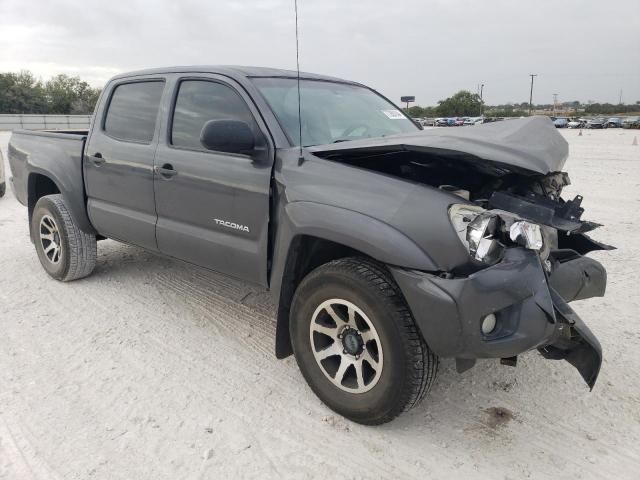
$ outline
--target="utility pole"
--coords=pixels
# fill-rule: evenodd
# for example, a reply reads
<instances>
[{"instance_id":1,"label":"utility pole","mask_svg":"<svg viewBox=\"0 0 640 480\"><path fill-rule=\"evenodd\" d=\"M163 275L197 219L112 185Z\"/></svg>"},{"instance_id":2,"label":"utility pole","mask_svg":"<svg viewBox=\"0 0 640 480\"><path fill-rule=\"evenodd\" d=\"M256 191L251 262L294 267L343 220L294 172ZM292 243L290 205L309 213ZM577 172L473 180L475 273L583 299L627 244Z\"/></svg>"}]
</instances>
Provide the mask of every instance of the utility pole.
<instances>
[{"instance_id":1,"label":"utility pole","mask_svg":"<svg viewBox=\"0 0 640 480\"><path fill-rule=\"evenodd\" d=\"M529 116L531 116L532 110L532 97L533 91L534 77L538 76L536 75L538 74L531 74L529 75L531 78L530 96L529 107Z\"/></svg>"},{"instance_id":2,"label":"utility pole","mask_svg":"<svg viewBox=\"0 0 640 480\"><path fill-rule=\"evenodd\" d=\"M552 94L554 98L553 109L553 116L555 116L556 112L556 108L558 96L558 93L553 93L555 94Z\"/></svg>"},{"instance_id":3,"label":"utility pole","mask_svg":"<svg viewBox=\"0 0 640 480\"><path fill-rule=\"evenodd\" d=\"M484 84L481 84L480 91L480 115L482 118L483 114L483 92Z\"/></svg>"},{"instance_id":4,"label":"utility pole","mask_svg":"<svg viewBox=\"0 0 640 480\"><path fill-rule=\"evenodd\" d=\"M622 88L619 93L619 105L622 105L623 101L622 103Z\"/></svg>"}]
</instances>

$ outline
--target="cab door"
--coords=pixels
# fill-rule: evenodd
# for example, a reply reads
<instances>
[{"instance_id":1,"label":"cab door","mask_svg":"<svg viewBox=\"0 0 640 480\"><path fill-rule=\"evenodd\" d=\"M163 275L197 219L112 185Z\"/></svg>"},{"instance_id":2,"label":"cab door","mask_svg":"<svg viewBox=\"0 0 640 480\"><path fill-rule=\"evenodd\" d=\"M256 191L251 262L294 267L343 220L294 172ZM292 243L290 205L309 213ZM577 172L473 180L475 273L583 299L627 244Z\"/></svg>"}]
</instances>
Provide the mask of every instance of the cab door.
<instances>
[{"instance_id":1,"label":"cab door","mask_svg":"<svg viewBox=\"0 0 640 480\"><path fill-rule=\"evenodd\" d=\"M106 98L96 113L83 161L88 214L92 224L99 233L107 237L155 250L156 246L155 230L156 216L153 187L153 165L159 130L158 122L160 107L165 86L165 79L154 76L136 77L135 81L124 79L108 85L105 92Z\"/></svg>"},{"instance_id":2,"label":"cab door","mask_svg":"<svg viewBox=\"0 0 640 480\"><path fill-rule=\"evenodd\" d=\"M154 181L157 218L156 235L159 250L168 255L223 273L261 285L267 286L267 251L270 199L270 186L273 151L267 130L250 98L237 84L222 76L203 74L199 76L175 77L172 82L173 98L164 135L156 151ZM209 120L241 120L250 126L255 138L255 150L246 154L230 153L206 149L199 140L204 126Z\"/></svg>"}]
</instances>

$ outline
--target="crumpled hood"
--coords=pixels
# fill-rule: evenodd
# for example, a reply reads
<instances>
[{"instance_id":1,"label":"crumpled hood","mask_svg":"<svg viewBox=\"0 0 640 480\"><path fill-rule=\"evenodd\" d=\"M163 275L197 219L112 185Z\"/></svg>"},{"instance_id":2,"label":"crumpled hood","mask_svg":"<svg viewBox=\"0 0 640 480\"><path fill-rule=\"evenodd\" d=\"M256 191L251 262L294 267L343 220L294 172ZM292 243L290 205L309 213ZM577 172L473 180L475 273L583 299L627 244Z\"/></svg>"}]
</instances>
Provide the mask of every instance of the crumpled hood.
<instances>
[{"instance_id":1,"label":"crumpled hood","mask_svg":"<svg viewBox=\"0 0 640 480\"><path fill-rule=\"evenodd\" d=\"M366 139L309 147L307 151L325 158L331 158L333 154L399 151L412 151L436 154L453 158L461 157L467 160L474 158L508 166L538 174L545 174L561 171L568 156L568 143L557 131L553 123L548 117L535 116L527 118L508 120L476 126L462 127L443 127L413 133Z\"/></svg>"}]
</instances>

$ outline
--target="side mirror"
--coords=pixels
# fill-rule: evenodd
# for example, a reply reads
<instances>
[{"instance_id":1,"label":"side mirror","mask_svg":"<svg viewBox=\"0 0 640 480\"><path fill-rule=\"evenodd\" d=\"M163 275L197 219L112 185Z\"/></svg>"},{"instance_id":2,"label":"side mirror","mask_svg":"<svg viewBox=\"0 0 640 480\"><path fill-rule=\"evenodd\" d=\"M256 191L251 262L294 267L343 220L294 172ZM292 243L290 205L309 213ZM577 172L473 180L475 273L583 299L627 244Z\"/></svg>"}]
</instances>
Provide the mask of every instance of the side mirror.
<instances>
[{"instance_id":1,"label":"side mirror","mask_svg":"<svg viewBox=\"0 0 640 480\"><path fill-rule=\"evenodd\" d=\"M249 125L245 122L238 120L223 119L219 120L211 120L205 123L200 135L200 142L206 149L230 153L245 154L251 153L255 147L255 136Z\"/></svg>"}]
</instances>

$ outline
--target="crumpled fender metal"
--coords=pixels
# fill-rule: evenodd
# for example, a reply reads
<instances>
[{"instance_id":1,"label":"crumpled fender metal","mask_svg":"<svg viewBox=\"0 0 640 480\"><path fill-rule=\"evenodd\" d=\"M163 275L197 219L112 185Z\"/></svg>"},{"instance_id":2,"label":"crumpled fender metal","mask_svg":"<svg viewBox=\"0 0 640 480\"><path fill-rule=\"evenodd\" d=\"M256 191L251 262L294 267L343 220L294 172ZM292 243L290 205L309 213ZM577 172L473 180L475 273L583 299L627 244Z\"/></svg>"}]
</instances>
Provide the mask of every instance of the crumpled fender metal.
<instances>
[{"instance_id":1,"label":"crumpled fender metal","mask_svg":"<svg viewBox=\"0 0 640 480\"><path fill-rule=\"evenodd\" d=\"M599 242L591 238L587 235L583 233L579 233L575 234L562 234L558 236L558 249L569 249L583 255L593 251L610 250L615 250L616 247Z\"/></svg>"},{"instance_id":2,"label":"crumpled fender metal","mask_svg":"<svg viewBox=\"0 0 640 480\"><path fill-rule=\"evenodd\" d=\"M566 302L595 297L601 297L605 295L607 274L605 268L594 259L582 256L572 250L556 250L551 252L549 260L554 264L553 272L549 278L549 284L562 298Z\"/></svg>"},{"instance_id":3,"label":"crumpled fender metal","mask_svg":"<svg viewBox=\"0 0 640 480\"><path fill-rule=\"evenodd\" d=\"M477 358L509 358L536 348L547 358L565 360L577 369L591 389L595 383L602 360L602 350L598 341L565 300L603 295L606 287L606 271L597 261L574 254L562 265L558 277L548 279L536 252L519 248L511 248L506 251L504 259L500 263L465 277L447 278L425 273L391 267L392 274L403 292L419 329L430 348L439 356L456 358L459 370L469 369ZM489 313L496 314L497 324L495 331L488 335L482 333L480 327L482 318ZM562 294L554 289L554 285L562 290Z\"/></svg>"},{"instance_id":4,"label":"crumpled fender metal","mask_svg":"<svg viewBox=\"0 0 640 480\"><path fill-rule=\"evenodd\" d=\"M557 318L559 323L557 339L553 343L538 349L546 359L565 360L576 368L592 391L598 377L602 362L602 348L596 337L575 312L552 287L550 291L552 296Z\"/></svg>"},{"instance_id":5,"label":"crumpled fender metal","mask_svg":"<svg viewBox=\"0 0 640 480\"><path fill-rule=\"evenodd\" d=\"M391 267L390 271L403 292L425 341L436 354L443 357L470 358L497 358L510 357L545 344L552 338L555 327L554 309L548 290L545 275L538 255L533 251L520 248L507 249L504 259L500 263L472 274L467 277L449 278ZM492 337L483 337L480 328L482 317L495 312L501 326Z\"/></svg>"}]
</instances>

